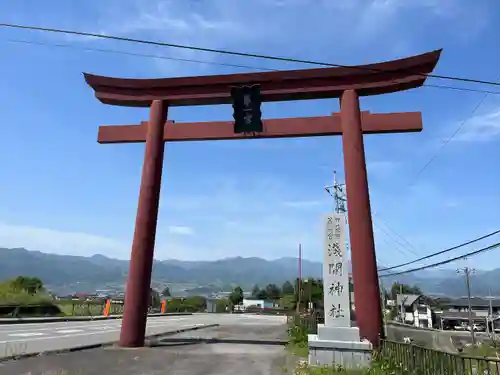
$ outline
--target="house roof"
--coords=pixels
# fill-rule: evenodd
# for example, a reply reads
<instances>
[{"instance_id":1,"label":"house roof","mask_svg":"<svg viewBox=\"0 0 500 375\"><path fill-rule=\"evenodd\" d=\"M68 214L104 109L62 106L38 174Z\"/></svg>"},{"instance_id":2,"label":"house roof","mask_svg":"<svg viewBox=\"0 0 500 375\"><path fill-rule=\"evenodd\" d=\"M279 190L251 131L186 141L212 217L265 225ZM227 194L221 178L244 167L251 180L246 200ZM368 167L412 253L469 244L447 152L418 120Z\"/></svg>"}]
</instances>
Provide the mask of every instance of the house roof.
<instances>
[{"instance_id":1,"label":"house roof","mask_svg":"<svg viewBox=\"0 0 500 375\"><path fill-rule=\"evenodd\" d=\"M471 298L471 305L473 308L476 307L482 307L486 308L490 306L490 300L486 298L472 297ZM445 302L445 303L442 304L446 306L463 307L468 307L468 298L462 297L464 298L460 298ZM491 305L494 307L500 307L500 299L492 299L491 301Z\"/></svg>"},{"instance_id":2,"label":"house roof","mask_svg":"<svg viewBox=\"0 0 500 375\"><path fill-rule=\"evenodd\" d=\"M411 294L398 294L396 300L397 304L400 305L401 305L402 302L404 306L410 306L417 301L420 296L421 298L421 295Z\"/></svg>"},{"instance_id":3,"label":"house roof","mask_svg":"<svg viewBox=\"0 0 500 375\"><path fill-rule=\"evenodd\" d=\"M469 318L469 316L468 312L445 311L444 311L443 313L437 315L443 319L460 319L460 320ZM476 318L476 315L473 311L472 314L472 318Z\"/></svg>"}]
</instances>

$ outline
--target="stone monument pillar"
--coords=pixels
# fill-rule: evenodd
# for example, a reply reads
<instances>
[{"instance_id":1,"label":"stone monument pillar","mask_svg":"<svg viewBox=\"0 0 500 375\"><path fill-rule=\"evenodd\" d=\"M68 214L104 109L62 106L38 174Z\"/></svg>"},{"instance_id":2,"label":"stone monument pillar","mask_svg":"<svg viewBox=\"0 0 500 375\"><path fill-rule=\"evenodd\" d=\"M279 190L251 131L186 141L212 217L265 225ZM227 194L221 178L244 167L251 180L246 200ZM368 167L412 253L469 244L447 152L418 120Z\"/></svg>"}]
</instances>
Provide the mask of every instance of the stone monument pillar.
<instances>
[{"instance_id":1,"label":"stone monument pillar","mask_svg":"<svg viewBox=\"0 0 500 375\"><path fill-rule=\"evenodd\" d=\"M318 335L308 335L309 359L309 365L338 365L344 368L355 368L368 366L371 360L372 346L368 340L360 340L359 329L351 324L351 319L348 265L346 250L346 222L344 214L329 214L325 217L323 230L324 240L323 281L324 305L325 324L318 324Z\"/></svg>"}]
</instances>

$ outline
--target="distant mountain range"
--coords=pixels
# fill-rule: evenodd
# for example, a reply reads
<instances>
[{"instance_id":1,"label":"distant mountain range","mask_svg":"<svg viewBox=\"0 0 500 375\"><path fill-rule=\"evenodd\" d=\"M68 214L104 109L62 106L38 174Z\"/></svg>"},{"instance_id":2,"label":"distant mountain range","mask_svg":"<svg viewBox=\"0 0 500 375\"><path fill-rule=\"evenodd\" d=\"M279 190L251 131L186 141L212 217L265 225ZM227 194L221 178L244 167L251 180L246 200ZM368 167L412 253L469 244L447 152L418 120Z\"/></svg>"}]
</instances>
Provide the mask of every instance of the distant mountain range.
<instances>
[{"instance_id":1,"label":"distant mountain range","mask_svg":"<svg viewBox=\"0 0 500 375\"><path fill-rule=\"evenodd\" d=\"M128 261L114 259L101 255L86 257L50 254L18 248L12 249L0 248L0 280L23 275L40 277L50 289L57 293L90 292L101 289L123 289L128 271ZM212 291L230 290L234 285L239 285L248 290L255 284L262 286L272 283L280 285L287 280L294 280L298 274L298 259L291 257L269 260L254 258L233 257L214 261L190 261L170 260L154 262L152 279L155 287L160 288L171 284L173 292L189 289L207 292ZM432 270L414 274L408 274L397 277L386 277L382 279L385 286L389 287L395 281L417 285L427 294L443 294L451 296L461 296L466 294L464 278L450 271L438 271ZM493 294L500 295L500 284L494 281L500 280L500 268L492 271L476 272L471 281L472 294L480 296L487 294L490 286ZM322 263L302 260L302 277L321 277Z\"/></svg>"}]
</instances>

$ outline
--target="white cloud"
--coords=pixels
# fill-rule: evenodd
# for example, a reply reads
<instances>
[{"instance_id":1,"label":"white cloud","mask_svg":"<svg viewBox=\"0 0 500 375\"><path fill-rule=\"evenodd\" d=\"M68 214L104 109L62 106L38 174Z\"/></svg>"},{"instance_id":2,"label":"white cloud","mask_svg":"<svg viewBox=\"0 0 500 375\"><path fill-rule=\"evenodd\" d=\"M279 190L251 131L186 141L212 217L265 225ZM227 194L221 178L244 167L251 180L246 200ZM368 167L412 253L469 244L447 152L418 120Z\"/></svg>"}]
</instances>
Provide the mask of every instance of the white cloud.
<instances>
[{"instance_id":1,"label":"white cloud","mask_svg":"<svg viewBox=\"0 0 500 375\"><path fill-rule=\"evenodd\" d=\"M168 194L162 199L155 251L155 258L160 259L174 258L187 260L214 259L237 255L273 258L294 254L297 245L300 241L309 252L308 257L318 258L320 249L319 236L320 213L329 209L321 205L322 192L320 188L318 200L313 195L310 200L304 199L304 192L287 187L285 182L275 178L264 176L252 176L247 179L210 176L209 180L200 179L199 183L202 188L193 192L185 191L180 194ZM111 237L77 231L71 232L62 230L4 223L0 225L0 247L19 247L57 254L90 256L96 253L119 259L129 259L133 232L132 228L117 228ZM182 225L174 223L162 228L163 218L175 217Z\"/></svg>"},{"instance_id":2,"label":"white cloud","mask_svg":"<svg viewBox=\"0 0 500 375\"><path fill-rule=\"evenodd\" d=\"M299 200L297 201L287 201L283 203L285 207L296 208L305 208L316 207L322 204L324 204L324 201L316 200Z\"/></svg>"},{"instance_id":3,"label":"white cloud","mask_svg":"<svg viewBox=\"0 0 500 375\"><path fill-rule=\"evenodd\" d=\"M455 208L459 207L459 203L457 201L450 199L444 201L444 205L449 208Z\"/></svg>"},{"instance_id":4,"label":"white cloud","mask_svg":"<svg viewBox=\"0 0 500 375\"><path fill-rule=\"evenodd\" d=\"M80 232L74 232L23 225L0 223L0 247L13 248L20 248L62 255L87 256L99 254L118 259L130 259L130 252L132 244L132 232L126 237L115 238ZM174 235L157 232L157 238L155 248L155 259L166 259L171 258L192 260L203 257L199 251L199 247L189 245L178 241L174 238L176 234L190 234L188 227L174 227Z\"/></svg>"},{"instance_id":5,"label":"white cloud","mask_svg":"<svg viewBox=\"0 0 500 375\"><path fill-rule=\"evenodd\" d=\"M457 24L467 24L467 37L471 35L470 29L476 25L483 25L488 14L478 3L473 6L464 0L354 0L346 1L316 0L312 6L311 1L301 0L231 0L200 0L196 1L174 0L116 0L107 3L85 29L102 33L130 37L137 37L188 45L262 53L285 54L289 56L334 59L342 58L338 51L346 50L363 52L366 56L366 47L371 47L369 52L376 53L377 48L383 52L383 58L394 58L410 51L415 39L426 31L426 22L419 21L438 20L455 35ZM207 60L235 61L239 58L182 49L167 49L166 54L182 58L191 58ZM172 74L180 69L185 73L191 68L203 71L203 65L189 66L180 62L168 62L157 60L153 62L162 73ZM422 12L417 21L414 12ZM260 65L266 66L266 62L258 61ZM245 59L251 66L253 61ZM276 61L268 66L276 66Z\"/></svg>"},{"instance_id":6,"label":"white cloud","mask_svg":"<svg viewBox=\"0 0 500 375\"><path fill-rule=\"evenodd\" d=\"M169 232L173 234L179 235L183 235L188 236L194 235L194 231L191 227L185 226L169 226L168 229Z\"/></svg>"},{"instance_id":7,"label":"white cloud","mask_svg":"<svg viewBox=\"0 0 500 375\"><path fill-rule=\"evenodd\" d=\"M126 250L128 252L130 248L130 243L116 239L97 235L79 232L70 232L24 225L13 225L4 223L0 223L0 246L10 248L18 248L22 247L31 250L36 250L58 254L74 255L81 256L89 256L97 253L112 257L123 258Z\"/></svg>"},{"instance_id":8,"label":"white cloud","mask_svg":"<svg viewBox=\"0 0 500 375\"><path fill-rule=\"evenodd\" d=\"M478 115L468 120L461 132L454 138L455 141L472 142L482 142L495 140L500 138L500 106L488 112Z\"/></svg>"},{"instance_id":9,"label":"white cloud","mask_svg":"<svg viewBox=\"0 0 500 375\"><path fill-rule=\"evenodd\" d=\"M391 172L397 167L399 163L392 161L374 160L376 161L368 161L367 164L367 168L370 173L382 173L387 174L385 173Z\"/></svg>"}]
</instances>

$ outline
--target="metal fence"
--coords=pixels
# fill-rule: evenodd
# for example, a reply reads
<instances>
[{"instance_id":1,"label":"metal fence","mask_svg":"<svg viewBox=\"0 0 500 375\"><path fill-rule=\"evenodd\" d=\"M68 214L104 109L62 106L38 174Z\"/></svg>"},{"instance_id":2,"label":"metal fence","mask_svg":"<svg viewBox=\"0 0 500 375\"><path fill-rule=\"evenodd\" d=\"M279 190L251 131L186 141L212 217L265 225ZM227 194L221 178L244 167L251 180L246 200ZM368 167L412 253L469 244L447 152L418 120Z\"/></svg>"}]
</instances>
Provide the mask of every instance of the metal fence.
<instances>
[{"instance_id":1,"label":"metal fence","mask_svg":"<svg viewBox=\"0 0 500 375\"><path fill-rule=\"evenodd\" d=\"M378 351L374 353L375 365L381 368L381 374L409 375L500 375L500 359L488 357L470 356L459 354L455 354L427 348L409 343L404 343L387 340L382 340L381 345ZM299 327L305 332L310 333L316 333L318 323L323 323L322 314L314 314L310 315L302 314L295 314L288 317L288 324Z\"/></svg>"},{"instance_id":2,"label":"metal fence","mask_svg":"<svg viewBox=\"0 0 500 375\"><path fill-rule=\"evenodd\" d=\"M317 325L323 323L324 323L324 318L321 313L314 313L312 314L294 314L287 316L287 323L293 325L302 327L310 334L317 334Z\"/></svg>"},{"instance_id":3,"label":"metal fence","mask_svg":"<svg viewBox=\"0 0 500 375\"><path fill-rule=\"evenodd\" d=\"M388 367L399 369L402 374L429 375L500 375L500 359L484 357L475 357L449 353L404 343L383 340L382 344L379 352L375 354L375 358Z\"/></svg>"}]
</instances>

